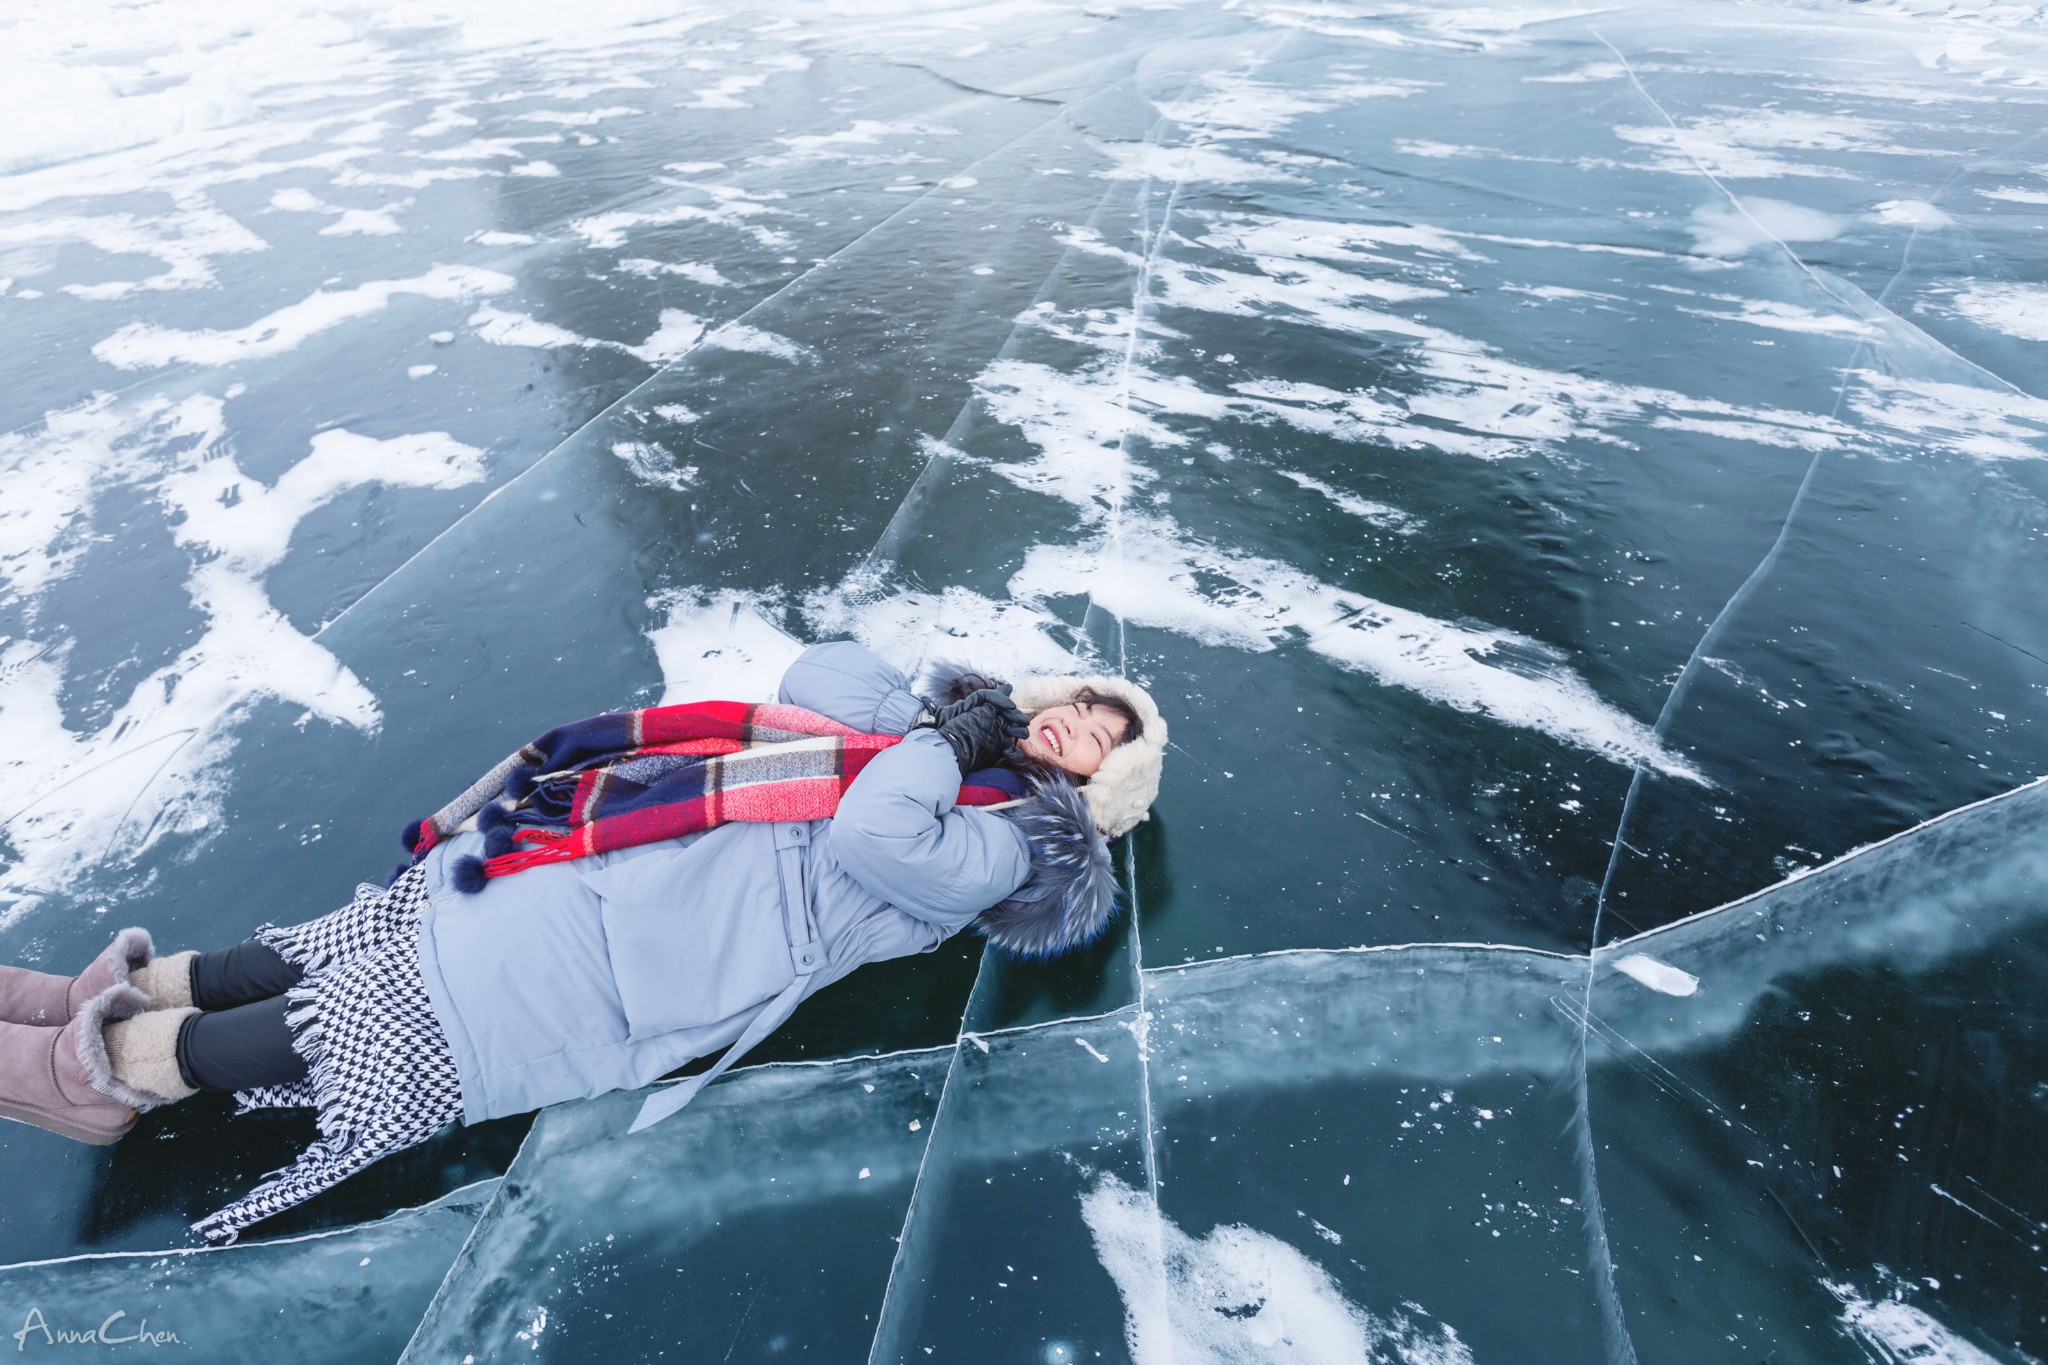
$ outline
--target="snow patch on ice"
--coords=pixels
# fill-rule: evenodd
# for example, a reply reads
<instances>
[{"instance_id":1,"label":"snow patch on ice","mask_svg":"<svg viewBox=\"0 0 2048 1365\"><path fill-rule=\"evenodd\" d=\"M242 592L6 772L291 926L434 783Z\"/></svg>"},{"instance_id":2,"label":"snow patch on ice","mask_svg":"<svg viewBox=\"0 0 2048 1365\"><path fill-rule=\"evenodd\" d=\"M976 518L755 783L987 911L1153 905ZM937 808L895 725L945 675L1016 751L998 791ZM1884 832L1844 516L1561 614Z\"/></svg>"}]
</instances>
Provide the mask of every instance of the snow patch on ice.
<instances>
[{"instance_id":1,"label":"snow patch on ice","mask_svg":"<svg viewBox=\"0 0 2048 1365\"><path fill-rule=\"evenodd\" d=\"M663 706L701 700L763 701L775 698L782 674L802 651L802 645L770 622L766 613L773 609L763 598L743 592L679 589L650 599L649 607L663 616L662 623L648 631L664 679Z\"/></svg>"},{"instance_id":2,"label":"snow patch on ice","mask_svg":"<svg viewBox=\"0 0 2048 1365\"><path fill-rule=\"evenodd\" d=\"M1850 172L1821 162L1785 159L1777 151L1848 151L1922 157L1933 153L1891 142L1889 125L1851 115L1814 113L1790 109L1747 109L1738 114L1691 118L1678 125L1620 126L1613 130L1621 140L1660 152L1645 168L1693 176L1703 170L1720 180L1765 179L1790 177L1849 178Z\"/></svg>"},{"instance_id":3,"label":"snow patch on ice","mask_svg":"<svg viewBox=\"0 0 2048 1365\"><path fill-rule=\"evenodd\" d=\"M275 192L270 199L270 207L283 211L299 213L328 213L336 215L335 221L320 229L319 234L325 236L368 235L397 235L403 230L392 215L395 209L405 207L410 201L377 209L348 208L328 203L302 188L290 188Z\"/></svg>"},{"instance_id":4,"label":"snow patch on ice","mask_svg":"<svg viewBox=\"0 0 2048 1365\"><path fill-rule=\"evenodd\" d=\"M1715 299L1736 304L1736 312L1681 306L1679 311L1696 316L1743 323L1772 330L1861 338L1879 336L1879 329L1866 321L1839 313L1824 313L1795 304L1772 300L1756 300L1714 295Z\"/></svg>"},{"instance_id":5,"label":"snow patch on ice","mask_svg":"<svg viewBox=\"0 0 2048 1365\"><path fill-rule=\"evenodd\" d=\"M812 357L807 349L777 334L732 322L706 332L706 321L681 309L662 309L657 330L639 345L586 336L530 316L485 305L467 319L480 339L496 345L550 349L571 348L617 350L652 365L665 365L702 346L767 355L796 363Z\"/></svg>"},{"instance_id":6,"label":"snow patch on ice","mask_svg":"<svg viewBox=\"0 0 2048 1365\"><path fill-rule=\"evenodd\" d=\"M1596 62L1584 65L1568 72L1543 76L1528 76L1523 78L1525 83L1583 83L1624 79L1628 74L1628 68L1619 62Z\"/></svg>"},{"instance_id":7,"label":"snow patch on ice","mask_svg":"<svg viewBox=\"0 0 2048 1365\"><path fill-rule=\"evenodd\" d=\"M272 357L294 349L308 339L347 322L383 311L395 297L413 296L443 300L462 300L512 289L515 281L505 274L473 267L438 265L422 275L406 279L370 281L347 290L317 292L238 329L189 331L137 322L127 324L91 349L95 357L123 369L155 368L183 362L217 366Z\"/></svg>"},{"instance_id":8,"label":"snow patch on ice","mask_svg":"<svg viewBox=\"0 0 2048 1365\"><path fill-rule=\"evenodd\" d=\"M2048 458L2048 400L2002 389L1909 378L1862 370L1852 372L1848 400L1850 407L1868 422L1890 429L1921 449L1930 446L1991 460Z\"/></svg>"},{"instance_id":9,"label":"snow patch on ice","mask_svg":"<svg viewBox=\"0 0 2048 1365\"><path fill-rule=\"evenodd\" d=\"M819 637L848 635L913 677L927 661L951 660L1019 674L1088 671L1055 637L1067 633L1057 618L1030 603L994 600L959 585L934 593L904 589L886 593L857 575L844 584L812 593L802 602L805 619Z\"/></svg>"},{"instance_id":10,"label":"snow patch on ice","mask_svg":"<svg viewBox=\"0 0 2048 1365\"><path fill-rule=\"evenodd\" d=\"M1384 385L1351 394L1281 379L1233 383L1238 400L1205 392L1185 377L1160 378L1141 368L1124 376L1118 327L1104 327L1100 346L1114 357L1094 367L1092 384L1113 399L1154 412L1276 420L1344 439L1493 459L1530 455L1574 439L1628 445L1613 429L1629 423L1652 424L1673 413L1710 432L1714 421L1742 422L1741 438L1797 449L1833 448L1856 440L1855 429L1826 415L1746 406L1528 365L1501 357L1484 343L1372 305L1392 287L1415 292L1399 281L1368 281L1302 256L1332 252L1334 235L1317 225L1296 236L1286 220L1271 221L1280 231L1245 238L1261 250L1250 258L1258 273L1164 259L1151 263L1154 297L1165 307L1320 326L1341 333L1404 338L1416 387ZM1048 379L1042 392L1074 412L1091 411L1100 426L1100 396L1089 405ZM1078 230L1063 239L1080 250L1128 260L1128 253ZM1130 434L1151 441L1165 427L1149 418ZM1415 248L1444 253L1458 243L1417 238ZM1054 471L1070 468L1079 452L1070 448L1051 461ZM1056 331L1053 315L1037 313L1020 320ZM1236 228L1215 238L1220 244L1240 239ZM1084 342L1090 338L1070 329L1058 333Z\"/></svg>"},{"instance_id":11,"label":"snow patch on ice","mask_svg":"<svg viewBox=\"0 0 2048 1365\"><path fill-rule=\"evenodd\" d=\"M830 133L779 136L774 140L789 149L784 153L750 159L756 164L771 165L820 161L838 161L858 165L899 163L917 157L915 152L894 152L880 155L855 149L874 148L892 139L919 137L957 137L960 130L942 125L913 122L857 119L850 126Z\"/></svg>"},{"instance_id":12,"label":"snow patch on ice","mask_svg":"<svg viewBox=\"0 0 2048 1365\"><path fill-rule=\"evenodd\" d=\"M788 245L787 235L752 220L780 213L773 205L739 188L716 185L691 185L691 189L714 201L709 204L681 203L646 211L617 210L571 221L569 228L593 247L604 249L624 247L629 233L637 229L695 221L733 228L746 232L764 245L779 247Z\"/></svg>"},{"instance_id":13,"label":"snow patch on ice","mask_svg":"<svg viewBox=\"0 0 2048 1365\"><path fill-rule=\"evenodd\" d=\"M699 471L697 467L683 464L667 449L657 444L645 442L617 442L612 445L612 453L624 462L632 473L644 482L678 492L686 492L698 483Z\"/></svg>"},{"instance_id":14,"label":"snow patch on ice","mask_svg":"<svg viewBox=\"0 0 2048 1365\"><path fill-rule=\"evenodd\" d=\"M1388 505L1357 497L1304 474L1283 469L1276 472L1304 489L1318 493L1340 509L1369 523L1406 534L1413 534L1421 529L1421 520Z\"/></svg>"},{"instance_id":15,"label":"snow patch on ice","mask_svg":"<svg viewBox=\"0 0 2048 1365\"><path fill-rule=\"evenodd\" d=\"M698 90L694 98L681 103L680 107L704 109L742 109L751 106L738 96L766 84L768 77L766 73L732 73L721 77Z\"/></svg>"},{"instance_id":16,"label":"snow patch on ice","mask_svg":"<svg viewBox=\"0 0 2048 1365\"><path fill-rule=\"evenodd\" d=\"M1705 204L1693 212L1691 232L1701 254L1730 259L1782 243L1832 240L1849 226L1845 219L1786 201L1757 197L1744 199L1740 210L1726 203Z\"/></svg>"},{"instance_id":17,"label":"snow patch on ice","mask_svg":"<svg viewBox=\"0 0 2048 1365\"><path fill-rule=\"evenodd\" d=\"M152 468L150 445L154 442L200 438L211 430L217 417L213 400L199 397L174 405L159 397L133 408L117 408L111 396L102 394L86 403L47 414L41 431L0 435L0 581L6 586L0 604L33 611L34 598L49 584L67 576L91 543L91 514L98 496Z\"/></svg>"},{"instance_id":18,"label":"snow patch on ice","mask_svg":"<svg viewBox=\"0 0 2048 1365\"><path fill-rule=\"evenodd\" d=\"M1955 220L1929 202L1917 200L1890 200L1875 205L1875 216L1882 222L1910 227L1923 231L1937 231L1955 226Z\"/></svg>"},{"instance_id":19,"label":"snow patch on ice","mask_svg":"<svg viewBox=\"0 0 2048 1365\"><path fill-rule=\"evenodd\" d=\"M659 316L657 329L639 347L630 348L633 353L652 364L662 364L680 357L693 349L704 337L705 321L680 309L663 309Z\"/></svg>"},{"instance_id":20,"label":"snow patch on ice","mask_svg":"<svg viewBox=\"0 0 2048 1365\"><path fill-rule=\"evenodd\" d=\"M641 114L641 110L627 106L610 106L592 110L538 110L521 113L518 117L524 121L544 123L567 127L588 127L606 119Z\"/></svg>"},{"instance_id":21,"label":"snow patch on ice","mask_svg":"<svg viewBox=\"0 0 2048 1365\"><path fill-rule=\"evenodd\" d=\"M1294 639L1337 664L1455 709L1552 736L1621 763L1645 763L1665 774L1704 784L1707 779L1693 764L1664 746L1650 728L1605 702L1572 670L1561 651L1515 632L1483 625L1446 622L1335 587L1283 563L1202 543L1164 517L1127 515L1118 533L1082 545L1034 545L1008 586L1013 597L1027 604L1081 594L1126 622L1175 632L1206 644L1267 653Z\"/></svg>"},{"instance_id":22,"label":"snow patch on ice","mask_svg":"<svg viewBox=\"0 0 2048 1365\"><path fill-rule=\"evenodd\" d=\"M232 453L223 446L210 446L202 457L165 476L158 489L168 508L183 517L174 529L178 543L204 547L212 564L256 574L280 562L300 521L348 489L375 483L395 487L450 489L478 481L484 474L483 452L439 431L379 440L334 427L313 436L308 454L267 487L243 474Z\"/></svg>"},{"instance_id":23,"label":"snow patch on ice","mask_svg":"<svg viewBox=\"0 0 2048 1365\"><path fill-rule=\"evenodd\" d=\"M1277 153L1243 155L1210 144L1163 146L1152 142L1100 142L1095 145L1113 163L1101 173L1107 179L1152 180L1170 185L1184 181L1196 181L1208 185L1260 183L1300 183L1303 179L1297 168L1306 159Z\"/></svg>"},{"instance_id":24,"label":"snow patch on ice","mask_svg":"<svg viewBox=\"0 0 2048 1365\"><path fill-rule=\"evenodd\" d=\"M618 261L618 270L644 278L665 274L677 275L710 287L730 287L732 282L723 276L714 265L694 262L664 262L643 258L629 258Z\"/></svg>"},{"instance_id":25,"label":"snow patch on ice","mask_svg":"<svg viewBox=\"0 0 2048 1365\"><path fill-rule=\"evenodd\" d=\"M2048 286L2012 283L1985 283L1964 286L1955 295L1951 306L1957 314L1984 327L2025 340L2048 341Z\"/></svg>"},{"instance_id":26,"label":"snow patch on ice","mask_svg":"<svg viewBox=\"0 0 2048 1365\"><path fill-rule=\"evenodd\" d=\"M1996 1358L1965 1340L1923 1310L1904 1301L1905 1289L1882 1267L1878 1268L1879 1277L1893 1281L1890 1294L1877 1302L1866 1298L1850 1283L1823 1280L1821 1285L1843 1305L1838 1325L1850 1339L1884 1365L1997 1365Z\"/></svg>"},{"instance_id":27,"label":"snow patch on ice","mask_svg":"<svg viewBox=\"0 0 2048 1365\"><path fill-rule=\"evenodd\" d=\"M1154 99L1154 105L1164 117L1198 130L1202 138L1222 140L1271 137L1288 129L1301 115L1324 112L1364 99L1411 96L1427 89L1431 83L1417 80L1349 77L1321 85L1294 88L1231 76L1213 75L1173 99Z\"/></svg>"},{"instance_id":28,"label":"snow patch on ice","mask_svg":"<svg viewBox=\"0 0 2048 1365\"><path fill-rule=\"evenodd\" d=\"M143 255L157 258L167 269L138 281L125 280L63 286L73 296L97 300L120 299L137 290L177 290L209 287L216 282L212 257L267 250L269 245L237 220L214 207L200 195L180 195L177 209L145 217L129 213L65 216L0 223L0 246L46 248L76 242L113 256Z\"/></svg>"},{"instance_id":29,"label":"snow patch on ice","mask_svg":"<svg viewBox=\"0 0 2048 1365\"><path fill-rule=\"evenodd\" d=\"M705 339L705 344L721 349L765 355L795 363L815 358L810 349L776 333L737 323L728 323L716 329Z\"/></svg>"},{"instance_id":30,"label":"snow patch on ice","mask_svg":"<svg viewBox=\"0 0 2048 1365\"><path fill-rule=\"evenodd\" d=\"M1125 1307L1125 1342L1136 1365L1215 1365L1284 1360L1294 1365L1355 1365L1359 1362L1392 1360L1407 1365L1471 1365L1472 1355L1451 1326L1433 1322L1413 1303L1384 1322L1351 1302L1330 1273L1288 1242L1244 1225L1222 1225L1197 1239L1166 1218L1150 1196L1105 1173L1081 1196L1081 1211L1100 1261L1116 1284Z\"/></svg>"}]
</instances>

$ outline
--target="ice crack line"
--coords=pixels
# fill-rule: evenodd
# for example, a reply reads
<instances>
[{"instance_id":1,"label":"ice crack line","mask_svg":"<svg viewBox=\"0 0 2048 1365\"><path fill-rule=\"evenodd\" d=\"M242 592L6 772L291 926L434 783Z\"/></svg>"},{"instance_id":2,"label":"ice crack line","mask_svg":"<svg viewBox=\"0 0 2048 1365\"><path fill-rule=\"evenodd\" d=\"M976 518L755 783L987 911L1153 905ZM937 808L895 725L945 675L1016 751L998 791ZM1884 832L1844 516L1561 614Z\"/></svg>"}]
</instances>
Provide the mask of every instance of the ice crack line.
<instances>
[{"instance_id":1,"label":"ice crack line","mask_svg":"<svg viewBox=\"0 0 2048 1365\"><path fill-rule=\"evenodd\" d=\"M1134 1032L1139 1068L1141 1117L1143 1126L1142 1155L1149 1199L1155 1212L1159 1207L1158 1143L1150 1074L1150 1007L1144 964L1133 838L1127 834L1123 851L1137 1015ZM1150 296L1153 275L1189 172L1189 159L1183 159L1163 206L1157 230L1152 233L1135 280L1117 403L1122 418L1116 448L1119 472L1127 471L1129 438L1132 427L1131 401L1137 346ZM1118 560L1122 556L1127 479L1120 477L1112 483L1105 545ZM1163 1299L1166 1270L1163 1216L1150 1219L1152 1270L1159 1280ZM1239 89L1285 44L1285 35L1274 39L1231 80L1231 90ZM1128 677L1127 632L1122 617L1109 613L1116 625L1118 676ZM1221 97L1208 106L1218 111L1230 102ZM1150 181L1148 177L1141 201L1150 203ZM1199 131L1182 140L1185 147L1201 136ZM1091 594L1088 615L1099 610ZM1213 112L1203 127L1215 119Z\"/></svg>"}]
</instances>

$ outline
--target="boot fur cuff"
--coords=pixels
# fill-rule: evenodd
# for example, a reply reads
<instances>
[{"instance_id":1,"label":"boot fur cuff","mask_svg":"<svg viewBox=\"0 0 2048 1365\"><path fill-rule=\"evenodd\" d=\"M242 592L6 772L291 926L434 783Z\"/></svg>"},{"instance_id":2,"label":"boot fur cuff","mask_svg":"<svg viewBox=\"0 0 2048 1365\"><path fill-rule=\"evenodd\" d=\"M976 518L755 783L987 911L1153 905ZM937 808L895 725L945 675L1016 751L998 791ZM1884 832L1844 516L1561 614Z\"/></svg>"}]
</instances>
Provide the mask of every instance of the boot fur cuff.
<instances>
[{"instance_id":1,"label":"boot fur cuff","mask_svg":"<svg viewBox=\"0 0 2048 1365\"><path fill-rule=\"evenodd\" d=\"M130 973L129 982L150 994L152 1010L180 1009L195 1006L191 980L198 952L188 950L156 959Z\"/></svg>"},{"instance_id":2,"label":"boot fur cuff","mask_svg":"<svg viewBox=\"0 0 2048 1365\"><path fill-rule=\"evenodd\" d=\"M104 1029L104 1044L113 1077L138 1094L157 1096L156 1104L170 1103L190 1096L197 1091L185 1083L176 1061L177 1037L186 1018L200 1012L194 1007L156 1009L123 1021L108 1023Z\"/></svg>"},{"instance_id":3,"label":"boot fur cuff","mask_svg":"<svg viewBox=\"0 0 2048 1365\"><path fill-rule=\"evenodd\" d=\"M147 930L141 927L128 927L118 932L112 943L110 952L106 955L113 982L119 984L136 983L136 975L146 973L153 960L153 942Z\"/></svg>"},{"instance_id":4,"label":"boot fur cuff","mask_svg":"<svg viewBox=\"0 0 2048 1365\"><path fill-rule=\"evenodd\" d=\"M150 996L133 985L123 983L112 985L84 1003L74 1021L78 1057L88 1083L97 1091L141 1111L170 1102L171 1097L158 1092L141 1090L118 1075L110 1052L108 1034L112 1026L150 1013ZM175 1076L175 1055L171 1059ZM175 1047L175 1029L171 1037Z\"/></svg>"}]
</instances>

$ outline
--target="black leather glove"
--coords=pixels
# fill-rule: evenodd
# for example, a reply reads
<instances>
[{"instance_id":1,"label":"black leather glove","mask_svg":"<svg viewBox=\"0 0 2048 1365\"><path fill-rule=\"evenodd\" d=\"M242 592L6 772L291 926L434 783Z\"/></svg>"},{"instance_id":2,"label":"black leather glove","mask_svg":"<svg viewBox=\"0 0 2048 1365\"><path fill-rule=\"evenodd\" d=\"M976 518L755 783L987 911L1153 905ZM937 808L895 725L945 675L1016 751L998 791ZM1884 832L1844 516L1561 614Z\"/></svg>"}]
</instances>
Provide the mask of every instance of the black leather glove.
<instances>
[{"instance_id":1,"label":"black leather glove","mask_svg":"<svg viewBox=\"0 0 2048 1365\"><path fill-rule=\"evenodd\" d=\"M1028 719L1010 698L1007 683L1001 687L978 690L962 700L939 709L931 726L951 745L962 775L997 764L1017 740L1028 734Z\"/></svg>"}]
</instances>

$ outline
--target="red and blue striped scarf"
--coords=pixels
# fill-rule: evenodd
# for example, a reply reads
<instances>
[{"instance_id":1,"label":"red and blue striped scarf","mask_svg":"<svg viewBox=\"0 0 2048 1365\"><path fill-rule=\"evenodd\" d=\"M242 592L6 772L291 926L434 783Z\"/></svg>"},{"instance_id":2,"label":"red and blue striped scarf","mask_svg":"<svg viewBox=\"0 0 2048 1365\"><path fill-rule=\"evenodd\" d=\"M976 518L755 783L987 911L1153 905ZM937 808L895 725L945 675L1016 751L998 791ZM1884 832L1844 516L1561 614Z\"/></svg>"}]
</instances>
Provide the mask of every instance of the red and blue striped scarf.
<instances>
[{"instance_id":1,"label":"red and blue striped scarf","mask_svg":"<svg viewBox=\"0 0 2048 1365\"><path fill-rule=\"evenodd\" d=\"M415 862L476 814L487 841L483 859L462 859L453 879L460 890L479 891L487 878L708 830L729 821L806 821L832 817L849 785L876 755L901 742L901 735L861 733L815 712L788 705L708 701L599 715L551 730L502 761L449 804L405 832ZM992 805L1014 799L1018 782L1005 771L973 773L958 795L960 805Z\"/></svg>"}]
</instances>

